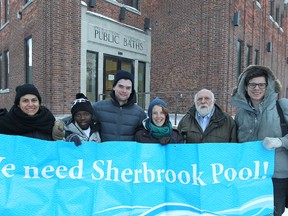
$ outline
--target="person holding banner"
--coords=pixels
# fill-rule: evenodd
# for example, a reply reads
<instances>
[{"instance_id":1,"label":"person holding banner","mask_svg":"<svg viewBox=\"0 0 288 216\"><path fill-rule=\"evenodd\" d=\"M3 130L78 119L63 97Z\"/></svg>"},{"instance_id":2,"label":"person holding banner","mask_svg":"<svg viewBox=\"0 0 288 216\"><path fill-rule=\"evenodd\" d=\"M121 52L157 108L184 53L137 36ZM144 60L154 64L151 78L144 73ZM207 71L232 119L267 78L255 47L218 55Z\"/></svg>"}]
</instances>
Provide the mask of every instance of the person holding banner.
<instances>
[{"instance_id":1,"label":"person holding banner","mask_svg":"<svg viewBox=\"0 0 288 216\"><path fill-rule=\"evenodd\" d=\"M226 113L222 111L220 107L215 103L215 98L213 92L207 89L202 89L195 94L194 99L194 104L187 113L180 121L177 128L184 137L187 143L214 143L233 142L237 142L236 133L236 125L232 117Z\"/></svg>"},{"instance_id":2,"label":"person holding banner","mask_svg":"<svg viewBox=\"0 0 288 216\"><path fill-rule=\"evenodd\" d=\"M101 125L100 136L102 142L107 141L133 141L136 130L141 125L143 120L146 118L146 114L142 108L136 104L136 93L134 87L134 78L133 74L127 71L121 70L116 73L114 78L113 89L110 95L111 99L107 100L103 100L96 102L92 104L93 109L96 120ZM64 135L64 124L63 120L58 120L55 124L53 131L53 138L56 140L63 139Z\"/></svg>"},{"instance_id":3,"label":"person holding banner","mask_svg":"<svg viewBox=\"0 0 288 216\"><path fill-rule=\"evenodd\" d=\"M164 101L159 98L155 98L150 104L148 110L148 118L143 120L143 125L135 134L135 141L142 143L159 143L163 145L170 143L183 143L183 138L180 133L176 130L172 128L172 125L170 121L168 112L167 105Z\"/></svg>"},{"instance_id":4,"label":"person holding banner","mask_svg":"<svg viewBox=\"0 0 288 216\"><path fill-rule=\"evenodd\" d=\"M45 107L41 105L41 97L38 90L34 85L30 84L24 84L16 87L16 94L13 107L8 112L2 111L0 115L0 133L4 134L13 135L18 135L46 140L52 140L52 130L55 120L53 114Z\"/></svg>"},{"instance_id":5,"label":"person holding banner","mask_svg":"<svg viewBox=\"0 0 288 216\"><path fill-rule=\"evenodd\" d=\"M275 77L270 68L264 66L252 65L245 69L239 76L237 88L233 90L232 100L232 104L237 107L237 112L235 118L236 123L238 127L238 136L239 142L245 142L250 141L263 140L263 145L270 150L275 150L274 172L272 180L273 181L274 197L274 215L279 216L283 214L285 210L285 206L288 202L288 135L281 132L280 117L276 104L278 96L281 90L281 84ZM283 116L287 123L288 119L288 100L283 98L278 100L280 107L283 112Z\"/></svg>"},{"instance_id":6,"label":"person holding banner","mask_svg":"<svg viewBox=\"0 0 288 216\"><path fill-rule=\"evenodd\" d=\"M74 142L76 146L82 145L82 141L88 141L101 142L101 139L98 131L100 130L100 126L93 118L93 110L92 106L90 102L85 95L81 93L77 93L76 95L76 99L71 103L71 107L72 121L67 123L64 127L65 135L65 140L69 142Z\"/></svg>"}]
</instances>

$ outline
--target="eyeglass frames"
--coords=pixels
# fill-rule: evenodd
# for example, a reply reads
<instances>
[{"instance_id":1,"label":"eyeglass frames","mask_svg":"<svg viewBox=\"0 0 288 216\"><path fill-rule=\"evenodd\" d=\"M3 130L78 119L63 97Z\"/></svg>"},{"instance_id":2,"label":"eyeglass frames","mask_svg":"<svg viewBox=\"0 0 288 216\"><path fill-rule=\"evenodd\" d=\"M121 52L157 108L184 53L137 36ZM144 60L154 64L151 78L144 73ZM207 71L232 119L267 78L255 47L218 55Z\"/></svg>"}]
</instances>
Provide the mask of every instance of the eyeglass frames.
<instances>
[{"instance_id":1,"label":"eyeglass frames","mask_svg":"<svg viewBox=\"0 0 288 216\"><path fill-rule=\"evenodd\" d=\"M260 89L265 89L267 87L267 83L248 83L248 87L251 89L255 89L257 85L259 88Z\"/></svg>"}]
</instances>

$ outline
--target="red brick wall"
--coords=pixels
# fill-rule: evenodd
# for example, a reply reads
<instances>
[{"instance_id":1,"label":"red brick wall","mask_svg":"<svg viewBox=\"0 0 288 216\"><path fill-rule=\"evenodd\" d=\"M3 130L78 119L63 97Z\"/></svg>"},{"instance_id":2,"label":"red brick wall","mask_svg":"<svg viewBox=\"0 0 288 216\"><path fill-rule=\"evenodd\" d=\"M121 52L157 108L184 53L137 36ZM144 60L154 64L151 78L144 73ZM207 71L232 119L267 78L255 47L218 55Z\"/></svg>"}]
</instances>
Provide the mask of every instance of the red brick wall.
<instances>
[{"instance_id":1,"label":"red brick wall","mask_svg":"<svg viewBox=\"0 0 288 216\"><path fill-rule=\"evenodd\" d=\"M225 110L232 113L233 109L230 104L230 95L237 82L237 57L236 48L238 40L242 40L244 51L247 45L252 45L252 51L251 58L253 62L255 48L260 51L260 64L271 67L282 81L283 87L282 96L286 96L287 80L287 49L287 32L288 28L287 9L282 0L275 0L275 8L279 6L284 13L283 32L269 19L269 0L261 0L261 9L256 5L256 1L246 0L234 1L218 0L208 1L184 0L180 1L168 0L147 0L139 2L139 13L127 9L125 19L120 22L142 29L146 17L150 18L152 39L151 86L150 92L173 92L171 98L179 97L182 93L181 105L183 109L178 112L185 112L192 103L192 93L202 88L207 88L214 91L218 104ZM10 23L0 31L0 48L2 55L7 48L10 52L10 93L0 94L0 105L9 108L13 103L15 87L25 81L24 44L24 39L31 35L33 39L33 83L37 85L43 96L43 102L56 114L70 113L69 103L80 88L80 28L81 0L49 1L34 0L26 9L22 10L24 1L10 0ZM119 21L120 7L104 0L96 0L96 8L87 9ZM240 11L240 26L233 26L233 16L236 11ZM267 52L266 47L270 40L273 44L273 52ZM246 53L243 51L242 62L242 71L246 65ZM23 16L21 21L16 17L17 11L21 11ZM175 103L180 100L170 99ZM90 0L84 0L87 4Z\"/></svg>"},{"instance_id":2,"label":"red brick wall","mask_svg":"<svg viewBox=\"0 0 288 216\"><path fill-rule=\"evenodd\" d=\"M280 6L280 11L284 11L284 15L283 33L269 18L270 9L269 0L261 1L261 9L256 5L256 1L247 0L235 1L232 2L223 0L211 1L196 1L148 0L143 3L142 8L143 14L151 18L152 40L151 91L178 91L188 95L202 88L207 88L212 90L215 94L218 104L225 110L231 113L234 111L230 104L231 93L236 85L237 79L237 52L236 48L238 39L243 41L242 70L246 67L246 45L252 46L251 61L254 62L255 55L254 50L258 49L260 53L259 63L270 67L282 81L283 87L282 96L286 96L285 94L288 80L287 75L288 70L286 61L287 57L287 5L284 9L283 1L275 0L275 9ZM233 26L233 16L236 11L240 11L240 26ZM267 52L266 47L270 40L273 44L273 48L272 52ZM191 100L187 100L186 107L190 106Z\"/></svg>"},{"instance_id":3,"label":"red brick wall","mask_svg":"<svg viewBox=\"0 0 288 216\"><path fill-rule=\"evenodd\" d=\"M0 101L1 107L11 108L15 94L15 86L25 83L25 54L24 39L29 36L32 36L33 58L33 83L37 86L43 97L43 104L52 110L54 114L61 114L70 110L70 102L74 96L80 89L80 11L81 13L79 0L51 1L32 0L34 1L23 10L24 1L10 0L10 22L6 27L0 31L1 47L2 55L5 49L9 49L10 55L9 93L0 94ZM22 19L17 19L16 13L22 10Z\"/></svg>"}]
</instances>

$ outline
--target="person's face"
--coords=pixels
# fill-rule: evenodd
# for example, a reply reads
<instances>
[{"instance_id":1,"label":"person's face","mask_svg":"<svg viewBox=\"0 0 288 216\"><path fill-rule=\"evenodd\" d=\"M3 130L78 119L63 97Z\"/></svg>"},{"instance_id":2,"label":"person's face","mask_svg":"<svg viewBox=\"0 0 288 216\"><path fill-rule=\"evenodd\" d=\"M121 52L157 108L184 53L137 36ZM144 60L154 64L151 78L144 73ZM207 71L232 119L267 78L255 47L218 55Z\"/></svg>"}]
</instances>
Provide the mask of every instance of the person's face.
<instances>
[{"instance_id":1,"label":"person's face","mask_svg":"<svg viewBox=\"0 0 288 216\"><path fill-rule=\"evenodd\" d=\"M256 77L249 80L248 86L245 87L246 91L252 102L253 103L260 103L264 97L266 90L266 85L264 88L258 85L259 84L263 86L265 85L263 84L267 84L264 76L260 76L262 77ZM249 84L253 86L253 87L250 87ZM254 85L257 84L255 87L252 85Z\"/></svg>"},{"instance_id":2,"label":"person's face","mask_svg":"<svg viewBox=\"0 0 288 216\"><path fill-rule=\"evenodd\" d=\"M127 79L120 79L117 83L113 88L114 92L115 90L115 95L120 105L127 103L128 99L130 96L132 92L132 84L131 80Z\"/></svg>"},{"instance_id":3,"label":"person's face","mask_svg":"<svg viewBox=\"0 0 288 216\"><path fill-rule=\"evenodd\" d=\"M75 120L82 130L84 130L88 129L91 122L92 116L89 112L85 111L78 111L74 116L74 120Z\"/></svg>"},{"instance_id":4,"label":"person's face","mask_svg":"<svg viewBox=\"0 0 288 216\"><path fill-rule=\"evenodd\" d=\"M158 105L155 105L152 109L152 121L156 126L161 127L163 126L166 120L166 116L164 112L163 111L162 107Z\"/></svg>"},{"instance_id":5,"label":"person's face","mask_svg":"<svg viewBox=\"0 0 288 216\"><path fill-rule=\"evenodd\" d=\"M196 99L195 105L197 110L201 116L205 116L211 112L213 108L214 104L214 101L212 100L212 96L210 92L207 90L202 90L198 92Z\"/></svg>"},{"instance_id":6,"label":"person's face","mask_svg":"<svg viewBox=\"0 0 288 216\"><path fill-rule=\"evenodd\" d=\"M33 116L39 111L40 107L40 103L37 96L31 94L27 94L21 97L20 98L18 107L26 114L30 116Z\"/></svg>"}]
</instances>

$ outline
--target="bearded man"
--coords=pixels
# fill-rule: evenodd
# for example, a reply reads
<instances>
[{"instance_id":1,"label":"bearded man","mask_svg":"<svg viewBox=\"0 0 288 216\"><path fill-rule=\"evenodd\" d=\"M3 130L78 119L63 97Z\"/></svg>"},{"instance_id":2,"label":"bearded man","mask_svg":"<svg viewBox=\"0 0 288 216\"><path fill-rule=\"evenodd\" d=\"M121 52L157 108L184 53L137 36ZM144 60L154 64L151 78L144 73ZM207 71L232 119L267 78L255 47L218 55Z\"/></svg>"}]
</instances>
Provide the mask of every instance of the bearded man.
<instances>
[{"instance_id":1,"label":"bearded man","mask_svg":"<svg viewBox=\"0 0 288 216\"><path fill-rule=\"evenodd\" d=\"M213 92L207 89L202 89L195 94L194 99L194 104L180 121L177 128L182 135L186 138L186 143L212 143L237 142L236 133L236 125L232 117L226 113L222 111L220 107L215 103L215 98Z\"/></svg>"}]
</instances>

